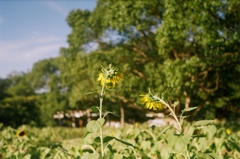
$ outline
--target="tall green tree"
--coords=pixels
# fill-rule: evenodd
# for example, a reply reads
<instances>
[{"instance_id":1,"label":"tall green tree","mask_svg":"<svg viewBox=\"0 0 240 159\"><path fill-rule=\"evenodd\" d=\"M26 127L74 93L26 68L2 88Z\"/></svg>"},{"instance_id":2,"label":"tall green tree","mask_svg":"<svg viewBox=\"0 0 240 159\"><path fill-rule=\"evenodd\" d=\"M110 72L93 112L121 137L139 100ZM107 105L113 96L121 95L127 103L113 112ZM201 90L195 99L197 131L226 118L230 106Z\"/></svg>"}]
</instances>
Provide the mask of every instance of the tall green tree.
<instances>
[{"instance_id":1,"label":"tall green tree","mask_svg":"<svg viewBox=\"0 0 240 159\"><path fill-rule=\"evenodd\" d=\"M141 72L149 61L155 60L148 68L154 67L158 57L157 54L157 50L154 31L160 23L160 17L155 18L152 14L162 14L162 3L156 1L151 3L141 2L132 3L121 1L98 1L96 9L90 13L86 11L77 10L70 12L70 13L67 19L69 26L72 27L72 33L68 36L69 48L63 48L61 54L66 63L63 63L63 69L62 74L65 79L71 97L74 97L75 102L81 100L80 98L81 94L89 89L89 84L95 90L98 88L95 81L101 65L105 66L111 63L120 68L126 76L127 81L123 83L121 90L121 94L115 95L113 93L107 98L108 100L116 103L117 99L120 101L117 105L121 107L132 107L136 109L143 109L136 102L139 96L136 92L149 86L147 82L139 82L147 80L146 76ZM85 53L88 51L86 47L89 43L93 43L97 45L98 49L90 53ZM123 15L116 15L118 18L110 16L126 10L128 11ZM144 14L138 10L145 7ZM129 19L125 14L132 15ZM118 22L119 18L124 18L119 23ZM120 28L115 24L121 24ZM154 83L153 77L150 83ZM139 18L137 23L135 18ZM70 103L74 106L74 101ZM72 37L79 38L76 40ZM153 56L146 54L151 53ZM124 9L120 7L124 5ZM148 9L152 9L149 13ZM131 63L128 59L132 59Z\"/></svg>"},{"instance_id":2,"label":"tall green tree","mask_svg":"<svg viewBox=\"0 0 240 159\"><path fill-rule=\"evenodd\" d=\"M237 90L239 87L239 81L240 71L239 73L240 50L238 46L240 45L240 27L239 23L240 17L240 5L239 1L233 0L225 1L188 1L184 2L178 1L165 1L164 23L158 29L157 36L157 40L159 51L159 55L165 57L163 71L165 72L166 84L174 90L175 94L179 96L180 100L185 100L185 104L187 107L197 105L205 117L221 117L222 114L226 118L229 114L229 112L239 112L239 94Z\"/></svg>"},{"instance_id":3,"label":"tall green tree","mask_svg":"<svg viewBox=\"0 0 240 159\"><path fill-rule=\"evenodd\" d=\"M25 73L17 73L9 75L7 79L3 80L4 84L0 101L0 110L1 108L0 116L0 120L4 125L5 126L9 126L16 127L23 124L38 125L39 123L39 115L38 111L39 111L38 107L35 101L36 97L34 91L29 84L29 79Z\"/></svg>"},{"instance_id":4,"label":"tall green tree","mask_svg":"<svg viewBox=\"0 0 240 159\"><path fill-rule=\"evenodd\" d=\"M57 111L61 111L67 109L68 107L68 100L65 95L65 91L66 89L63 85L61 80L60 79L59 58L50 58L48 59L42 60L35 63L31 71L28 75L31 80L29 84L30 84L36 93L37 97L36 101L35 101L39 108L39 112L41 119L41 124L44 125L53 125L57 124L54 121L53 116Z\"/></svg>"},{"instance_id":5,"label":"tall green tree","mask_svg":"<svg viewBox=\"0 0 240 159\"><path fill-rule=\"evenodd\" d=\"M105 109L124 114L128 117L134 117L139 120L144 118L144 110L139 101L139 95L147 92L150 87L153 92L160 94L166 90L169 101L178 100L180 108L198 106L195 115L201 118L227 118L239 116L240 84L239 50L240 42L240 4L237 0L211 1L184 1L178 0L172 1L168 0L160 1L156 0L150 1L133 1L99 0L96 7L92 12L78 9L70 12L67 21L72 30L67 39L69 47L61 48L60 57L38 61L29 73L17 74L0 81L1 90L0 94L1 106L0 119L5 123L15 125L30 123L41 121L46 125L53 125L52 115L57 111L71 109L86 109L98 103L99 84L96 80L102 66L106 66L111 63L119 68L124 76L123 82L118 86L117 93L113 91L109 92L105 99ZM139 113L132 114L132 109L137 109ZM7 120L10 118L15 120Z\"/></svg>"},{"instance_id":6,"label":"tall green tree","mask_svg":"<svg viewBox=\"0 0 240 159\"><path fill-rule=\"evenodd\" d=\"M66 62L64 66L69 65L68 70L78 68L71 73L71 80L75 79L74 74L82 77L86 77L84 81L95 87L93 79L97 65L105 64L109 62L114 64L121 68L128 79L123 82L122 93L108 99L118 99L125 105L139 108L138 97L140 93L147 91L149 87L154 89L155 92L161 92L168 89L168 96L173 100L178 100L181 107L199 106L197 111L204 112L198 114L206 114L209 118L213 118L220 111L226 112L231 110L238 111L239 94L237 90L239 87L239 79L235 77L239 74L239 47L239 2L235 0L227 1L213 1L209 2L197 1L192 2L172 1L127 1L99 0L96 7L92 12L77 10L70 13L67 19L69 25L73 30L68 39L70 46L61 50ZM98 44L98 49L90 53L87 53L86 46L90 43ZM87 87L81 86L75 93L78 97L77 92L86 91ZM82 81L80 78L76 81Z\"/></svg>"}]
</instances>

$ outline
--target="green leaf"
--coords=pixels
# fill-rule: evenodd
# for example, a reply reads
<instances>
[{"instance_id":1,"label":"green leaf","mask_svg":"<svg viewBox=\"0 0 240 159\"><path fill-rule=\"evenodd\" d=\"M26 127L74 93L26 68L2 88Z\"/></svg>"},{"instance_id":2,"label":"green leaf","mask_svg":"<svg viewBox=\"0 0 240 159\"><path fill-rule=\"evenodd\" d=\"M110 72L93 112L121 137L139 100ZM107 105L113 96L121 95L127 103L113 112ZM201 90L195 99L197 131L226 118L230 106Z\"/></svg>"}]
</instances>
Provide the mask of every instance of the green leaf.
<instances>
[{"instance_id":1,"label":"green leaf","mask_svg":"<svg viewBox=\"0 0 240 159\"><path fill-rule=\"evenodd\" d=\"M166 127L160 132L158 136L158 140L161 140L161 135L170 128L173 126L168 126Z\"/></svg>"},{"instance_id":2,"label":"green leaf","mask_svg":"<svg viewBox=\"0 0 240 159\"><path fill-rule=\"evenodd\" d=\"M108 111L104 114L104 117L109 114L111 114L117 117L121 117L115 113Z\"/></svg>"},{"instance_id":3,"label":"green leaf","mask_svg":"<svg viewBox=\"0 0 240 159\"><path fill-rule=\"evenodd\" d=\"M165 159L169 159L170 157L169 156L170 154L168 150L168 147L162 147L161 152L161 157Z\"/></svg>"},{"instance_id":4,"label":"green leaf","mask_svg":"<svg viewBox=\"0 0 240 159\"><path fill-rule=\"evenodd\" d=\"M218 159L219 158L217 154L215 153L207 153L199 152L197 156L197 158L202 159Z\"/></svg>"},{"instance_id":5,"label":"green leaf","mask_svg":"<svg viewBox=\"0 0 240 159\"><path fill-rule=\"evenodd\" d=\"M142 146L141 146L144 151L149 151L149 150L151 147L151 141L147 140L145 141L144 139L141 143Z\"/></svg>"},{"instance_id":6,"label":"green leaf","mask_svg":"<svg viewBox=\"0 0 240 159\"><path fill-rule=\"evenodd\" d=\"M90 92L84 94L86 95L93 94L97 94L99 92L95 91L94 92Z\"/></svg>"},{"instance_id":7,"label":"green leaf","mask_svg":"<svg viewBox=\"0 0 240 159\"><path fill-rule=\"evenodd\" d=\"M99 136L95 138L94 141L100 143L101 141L100 137Z\"/></svg>"},{"instance_id":8,"label":"green leaf","mask_svg":"<svg viewBox=\"0 0 240 159\"><path fill-rule=\"evenodd\" d=\"M195 128L191 126L187 131L187 135L191 135L189 136L193 135L193 134L195 130Z\"/></svg>"},{"instance_id":9,"label":"green leaf","mask_svg":"<svg viewBox=\"0 0 240 159\"><path fill-rule=\"evenodd\" d=\"M97 121L101 126L104 124L105 120L104 118L98 118Z\"/></svg>"},{"instance_id":10,"label":"green leaf","mask_svg":"<svg viewBox=\"0 0 240 159\"><path fill-rule=\"evenodd\" d=\"M197 109L197 107L191 107L189 108L184 108L186 109L182 110L182 113L191 111L195 109Z\"/></svg>"},{"instance_id":11,"label":"green leaf","mask_svg":"<svg viewBox=\"0 0 240 159\"><path fill-rule=\"evenodd\" d=\"M111 136L106 136L105 138L104 136L103 142L106 143L107 143L112 140L116 138Z\"/></svg>"},{"instance_id":12,"label":"green leaf","mask_svg":"<svg viewBox=\"0 0 240 159\"><path fill-rule=\"evenodd\" d=\"M168 90L166 90L161 94L161 98L164 99L164 97Z\"/></svg>"},{"instance_id":13,"label":"green leaf","mask_svg":"<svg viewBox=\"0 0 240 159\"><path fill-rule=\"evenodd\" d=\"M185 135L176 140L176 142L174 146L174 150L179 153L182 153L180 152L184 151L185 148L187 148L187 144L190 142L191 138L191 136L189 135Z\"/></svg>"},{"instance_id":14,"label":"green leaf","mask_svg":"<svg viewBox=\"0 0 240 159\"><path fill-rule=\"evenodd\" d=\"M121 143L126 145L129 146L136 148L138 147L136 147L130 143L127 142L114 137L114 139Z\"/></svg>"},{"instance_id":15,"label":"green leaf","mask_svg":"<svg viewBox=\"0 0 240 159\"><path fill-rule=\"evenodd\" d=\"M187 116L182 116L182 119L185 119L189 117L191 115L185 115Z\"/></svg>"},{"instance_id":16,"label":"green leaf","mask_svg":"<svg viewBox=\"0 0 240 159\"><path fill-rule=\"evenodd\" d=\"M219 156L215 153L208 153L208 155L215 159L219 159Z\"/></svg>"},{"instance_id":17,"label":"green leaf","mask_svg":"<svg viewBox=\"0 0 240 159\"><path fill-rule=\"evenodd\" d=\"M89 122L88 123L86 127L89 132L95 132L99 131L100 127L99 122L95 121L97 120L93 120Z\"/></svg>"},{"instance_id":18,"label":"green leaf","mask_svg":"<svg viewBox=\"0 0 240 159\"><path fill-rule=\"evenodd\" d=\"M238 144L232 139L227 141L229 142L228 143L231 147L233 149L238 150L236 151L240 152L240 148L239 144Z\"/></svg>"},{"instance_id":19,"label":"green leaf","mask_svg":"<svg viewBox=\"0 0 240 159\"><path fill-rule=\"evenodd\" d=\"M202 130L207 133L208 133L208 139L210 139L214 138L214 137L216 133L217 129L215 125L207 125L209 126L205 126Z\"/></svg>"},{"instance_id":20,"label":"green leaf","mask_svg":"<svg viewBox=\"0 0 240 159\"><path fill-rule=\"evenodd\" d=\"M43 158L44 158L48 155L51 150L50 148L46 147L42 147L38 148L38 149L41 153L40 157Z\"/></svg>"},{"instance_id":21,"label":"green leaf","mask_svg":"<svg viewBox=\"0 0 240 159\"><path fill-rule=\"evenodd\" d=\"M98 112L99 111L99 107L97 106L93 106L90 108L92 111L93 112Z\"/></svg>"},{"instance_id":22,"label":"green leaf","mask_svg":"<svg viewBox=\"0 0 240 159\"><path fill-rule=\"evenodd\" d=\"M179 138L179 136L175 135L170 135L170 134L166 136L166 140L167 140L169 146L173 149L174 149L174 146L176 142Z\"/></svg>"},{"instance_id":23,"label":"green leaf","mask_svg":"<svg viewBox=\"0 0 240 159\"><path fill-rule=\"evenodd\" d=\"M116 159L123 159L124 156L121 154L114 154L113 158Z\"/></svg>"},{"instance_id":24,"label":"green leaf","mask_svg":"<svg viewBox=\"0 0 240 159\"><path fill-rule=\"evenodd\" d=\"M84 139L90 132L87 131L83 136L82 139Z\"/></svg>"},{"instance_id":25,"label":"green leaf","mask_svg":"<svg viewBox=\"0 0 240 159\"><path fill-rule=\"evenodd\" d=\"M25 155L23 159L31 159L31 154L26 154L28 155Z\"/></svg>"},{"instance_id":26,"label":"green leaf","mask_svg":"<svg viewBox=\"0 0 240 159\"><path fill-rule=\"evenodd\" d=\"M196 135L192 135L193 138L206 138L208 136L204 134L198 134Z\"/></svg>"},{"instance_id":27,"label":"green leaf","mask_svg":"<svg viewBox=\"0 0 240 159\"><path fill-rule=\"evenodd\" d=\"M95 152L93 153L86 152L86 154L85 152L81 158L82 159L99 159L100 156L99 153Z\"/></svg>"},{"instance_id":28,"label":"green leaf","mask_svg":"<svg viewBox=\"0 0 240 159\"><path fill-rule=\"evenodd\" d=\"M103 143L107 143L112 140L116 138L111 136L106 136L105 138L104 136ZM96 142L100 143L101 141L100 137L97 137L93 140Z\"/></svg>"},{"instance_id":29,"label":"green leaf","mask_svg":"<svg viewBox=\"0 0 240 159\"><path fill-rule=\"evenodd\" d=\"M174 102L172 106L175 107L180 103L178 102Z\"/></svg>"},{"instance_id":30,"label":"green leaf","mask_svg":"<svg viewBox=\"0 0 240 159\"><path fill-rule=\"evenodd\" d=\"M210 124L211 124L215 121L213 120L199 120L201 121L197 121L194 125L195 126L204 126Z\"/></svg>"}]
</instances>

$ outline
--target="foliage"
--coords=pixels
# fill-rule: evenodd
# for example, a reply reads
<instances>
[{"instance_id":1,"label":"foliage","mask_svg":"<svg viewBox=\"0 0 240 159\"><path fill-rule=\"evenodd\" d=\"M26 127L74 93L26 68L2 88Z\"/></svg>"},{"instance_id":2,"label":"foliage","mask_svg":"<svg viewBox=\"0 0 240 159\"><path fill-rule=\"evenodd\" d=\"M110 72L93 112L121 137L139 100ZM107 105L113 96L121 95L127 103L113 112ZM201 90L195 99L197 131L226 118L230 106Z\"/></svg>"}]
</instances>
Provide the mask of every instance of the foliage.
<instances>
[{"instance_id":1,"label":"foliage","mask_svg":"<svg viewBox=\"0 0 240 159\"><path fill-rule=\"evenodd\" d=\"M126 125L122 128L105 128L105 134L114 136L115 140L106 136L104 140L110 142L106 151L106 158L144 158L148 159L153 158L185 158L183 155L187 149L189 157L194 158L214 158L218 159L225 158L240 158L240 135L238 123L227 123L214 121L214 124L205 121L203 122L185 123L185 129L186 135L174 135L174 128L169 128L169 126L161 127L146 127L146 125ZM9 127L1 128L0 135L0 152L1 158L47 158L84 158L95 155L95 151L93 147L98 147L99 141L94 134L86 136L83 141L81 137L86 131L86 129L57 128L39 128L24 126L22 126L17 129L13 129ZM26 136L21 137L17 137L16 133L21 130L26 130ZM230 133L229 133L225 130L230 130Z\"/></svg>"},{"instance_id":2,"label":"foliage","mask_svg":"<svg viewBox=\"0 0 240 159\"><path fill-rule=\"evenodd\" d=\"M1 128L0 150L1 158L117 158L121 159L128 158L186 158L190 159L199 158L240 158L240 134L237 120L231 125L212 120L197 120L196 116L204 119L223 118L233 119L239 115L239 77L240 71L239 58L239 31L240 14L239 10L240 2L236 0L216 1L191 1L183 2L178 0L174 1L131 1L99 0L93 12L78 10L71 11L66 21L73 30L68 37L69 48L61 48L59 57L40 61L35 64L31 72L27 73L11 75L6 79L0 80L0 85L3 90L0 94L0 118L4 125L11 125L16 127L22 124L39 125L52 125L50 121L54 112L59 110L78 109L85 109L97 104L96 99L100 100L99 106L92 107L99 110L99 119L90 121L87 125L86 130L78 129L67 130L52 128L21 127L14 129L9 127ZM178 130L170 125L158 128L154 126L150 128L145 125L126 125L120 129L104 128L105 118L102 110L117 112L124 121L124 111L127 115L134 109L131 117L138 121L137 114L144 109L138 96L150 88L155 92L162 92L167 89L166 93L167 99L152 94L144 95L142 101L150 108L168 108L161 111L169 112L178 124ZM109 69L103 69L99 75L99 66L105 66L110 63L121 69L121 75L110 65ZM185 122L186 114L193 110L192 122ZM121 80L123 74L125 80L121 82L116 90L109 89ZM71 132L79 133L77 136L66 138ZM91 49L90 45L97 45L96 49ZM97 73L100 84L96 83ZM78 138L86 131L82 139ZM105 95L105 89L110 90ZM170 101L177 101L173 105ZM102 92L98 94L99 87Z\"/></svg>"},{"instance_id":3,"label":"foliage","mask_svg":"<svg viewBox=\"0 0 240 159\"><path fill-rule=\"evenodd\" d=\"M71 140L84 134L85 130L83 129L56 128L52 128L48 127L42 129L34 127L24 125L14 129L10 127L1 128L0 137L1 135L0 146L0 158L22 158L26 159L35 158L47 158L69 157L69 155L63 147L62 144L65 140L71 141ZM17 135L19 131L25 131L27 135L21 136Z\"/></svg>"},{"instance_id":4,"label":"foliage","mask_svg":"<svg viewBox=\"0 0 240 159\"><path fill-rule=\"evenodd\" d=\"M118 88L118 95L113 91L106 95L104 107L116 113L124 112L127 118L142 121L145 111L138 97L150 87L155 92L167 91L168 100L177 101L179 105L177 114L181 113L181 109L199 106L193 113L192 119L204 119L225 118L232 120L239 117L240 84L239 47L240 43L239 28L240 17L239 7L240 3L236 0L216 1L194 1L183 2L178 0L174 1L132 1L98 0L96 8L92 11L76 9L70 12L66 20L72 31L67 37L68 47L61 48L59 57L43 60L36 62L30 72L10 75L7 79L0 79L1 90L0 95L0 119L6 125L17 126L23 124L54 125L52 117L56 111L74 109L86 109L97 103L99 84L94 81L101 65L105 66L110 63L121 69L123 74L127 80L123 81ZM121 109L113 109L113 105ZM131 113L135 109L139 113ZM92 94L86 95L90 90ZM13 120L4 120L9 118Z\"/></svg>"},{"instance_id":5,"label":"foliage","mask_svg":"<svg viewBox=\"0 0 240 159\"><path fill-rule=\"evenodd\" d=\"M240 43L239 32L239 9L239 2L232 0L234 1L213 1L209 2L197 1L193 2L167 1L165 2L164 23L158 29L157 33L158 53L165 58L164 72L166 72L166 83L171 87L175 89L177 94L185 98L194 99L193 103L201 107L201 112L206 112L210 106L211 112L207 113L206 114L205 118L218 117L223 117L218 115L218 110L222 110L222 114L231 110L233 107L237 109L239 108L236 97L238 93L233 96L229 92L236 92L236 88L230 87L235 83L239 83L238 77L240 73L238 69L239 65L239 48L237 47Z\"/></svg>"},{"instance_id":6,"label":"foliage","mask_svg":"<svg viewBox=\"0 0 240 159\"><path fill-rule=\"evenodd\" d=\"M239 33L239 12L235 8L240 5L238 1L186 2L182 3L177 1L153 1L149 2L141 1L131 2L125 1L99 0L96 7L93 12L85 14L86 11L77 10L69 14L68 22L73 31L69 36L77 36L84 32L80 41L69 38L69 48L62 48L62 54L65 59L65 66L70 65L69 69L73 68L79 68L72 72L71 77L77 74L81 77L87 77L86 85L86 87L78 88L78 92L85 91L88 85L92 85L96 88L93 81L96 66L101 64L112 63L123 69L123 74L127 75L129 80L124 82L121 88L121 93L117 97L125 106L125 110L132 106L136 109L141 109L140 102L131 102L137 100L138 92L143 92L149 87L154 88L156 92L161 92L167 88L169 98L177 100L182 108L187 108L193 106L199 106L195 113L200 118L210 118L208 119L227 117L230 112L236 117L239 109L239 98L238 94L239 80L237 77L240 73L238 68L239 54ZM86 45L92 42L99 47L94 51L87 52ZM111 100L115 98L112 96L107 99Z\"/></svg>"},{"instance_id":7,"label":"foliage","mask_svg":"<svg viewBox=\"0 0 240 159\"><path fill-rule=\"evenodd\" d=\"M0 81L5 83L6 81L7 85L5 85L1 91L3 92L2 95L0 106L1 110L0 115L0 121L6 125L11 125L12 127L16 127L22 124L38 125L39 123L39 118L38 109L39 111L36 101L35 103L36 97L34 91L28 83L29 78L25 75L19 74L14 74L16 75L11 75L8 79Z\"/></svg>"}]
</instances>

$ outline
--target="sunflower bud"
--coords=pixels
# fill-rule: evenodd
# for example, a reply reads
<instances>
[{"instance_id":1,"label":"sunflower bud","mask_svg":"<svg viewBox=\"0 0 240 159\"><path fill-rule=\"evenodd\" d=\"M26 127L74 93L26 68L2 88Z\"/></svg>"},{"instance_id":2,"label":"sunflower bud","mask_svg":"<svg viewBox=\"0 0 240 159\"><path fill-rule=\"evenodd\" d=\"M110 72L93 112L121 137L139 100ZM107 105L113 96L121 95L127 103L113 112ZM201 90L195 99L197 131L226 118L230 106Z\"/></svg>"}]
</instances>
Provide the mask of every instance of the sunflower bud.
<instances>
[{"instance_id":1,"label":"sunflower bud","mask_svg":"<svg viewBox=\"0 0 240 159\"><path fill-rule=\"evenodd\" d=\"M117 83L118 83L123 79L123 75L122 74L118 72L118 69L114 67L110 64L108 68L102 68L101 73L99 73L98 78L97 80L100 81L100 82L102 86L105 85L109 88L115 87Z\"/></svg>"},{"instance_id":2,"label":"sunflower bud","mask_svg":"<svg viewBox=\"0 0 240 159\"><path fill-rule=\"evenodd\" d=\"M164 109L165 108L165 104L161 101L164 101L156 95L151 94L150 90L149 93L144 95L139 95L142 96L141 101L146 107L147 109L160 110Z\"/></svg>"}]
</instances>

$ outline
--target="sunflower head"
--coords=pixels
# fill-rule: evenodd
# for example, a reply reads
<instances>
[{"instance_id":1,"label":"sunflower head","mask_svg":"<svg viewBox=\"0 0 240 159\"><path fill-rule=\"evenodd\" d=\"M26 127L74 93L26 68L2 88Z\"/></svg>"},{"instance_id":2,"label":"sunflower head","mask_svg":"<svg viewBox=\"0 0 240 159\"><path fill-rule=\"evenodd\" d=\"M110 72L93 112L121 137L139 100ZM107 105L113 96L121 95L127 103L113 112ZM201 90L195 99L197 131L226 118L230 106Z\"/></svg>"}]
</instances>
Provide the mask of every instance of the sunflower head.
<instances>
[{"instance_id":1,"label":"sunflower head","mask_svg":"<svg viewBox=\"0 0 240 159\"><path fill-rule=\"evenodd\" d=\"M141 97L141 102L145 105L147 109L160 110L164 109L165 107L165 105L160 98L156 95L151 94L150 90L149 93L144 95L140 95Z\"/></svg>"},{"instance_id":2,"label":"sunflower head","mask_svg":"<svg viewBox=\"0 0 240 159\"><path fill-rule=\"evenodd\" d=\"M227 128L226 130L225 130L228 135L232 134L231 133L231 130Z\"/></svg>"},{"instance_id":3,"label":"sunflower head","mask_svg":"<svg viewBox=\"0 0 240 159\"><path fill-rule=\"evenodd\" d=\"M26 135L26 131L22 130L18 131L16 135L19 137L27 136Z\"/></svg>"},{"instance_id":4,"label":"sunflower head","mask_svg":"<svg viewBox=\"0 0 240 159\"><path fill-rule=\"evenodd\" d=\"M101 73L99 73L98 78L97 80L100 81L100 82L102 86L105 85L109 88L115 87L117 83L118 83L123 79L123 75L119 72L118 73L118 69L114 67L110 64L108 68L102 68Z\"/></svg>"}]
</instances>

